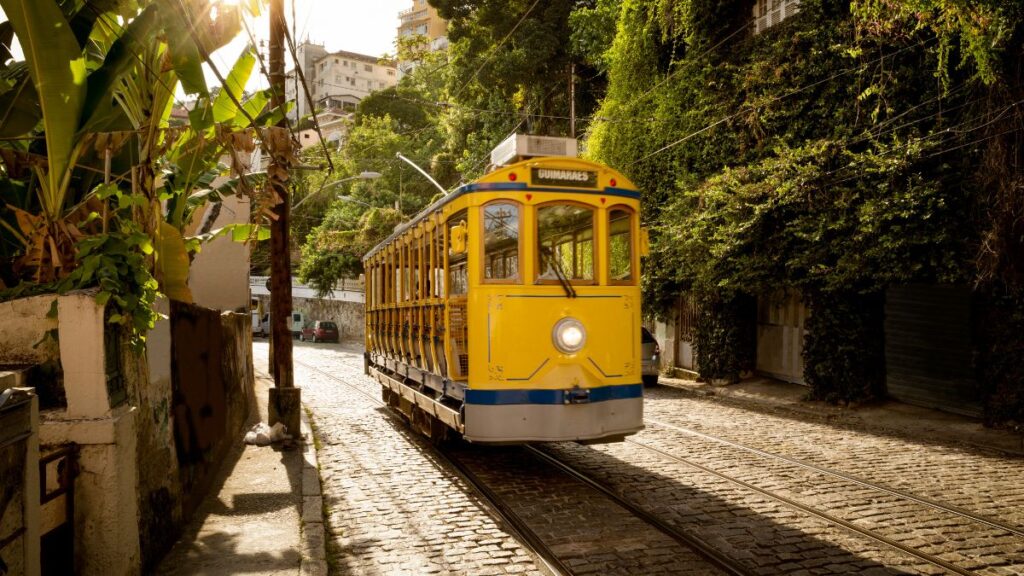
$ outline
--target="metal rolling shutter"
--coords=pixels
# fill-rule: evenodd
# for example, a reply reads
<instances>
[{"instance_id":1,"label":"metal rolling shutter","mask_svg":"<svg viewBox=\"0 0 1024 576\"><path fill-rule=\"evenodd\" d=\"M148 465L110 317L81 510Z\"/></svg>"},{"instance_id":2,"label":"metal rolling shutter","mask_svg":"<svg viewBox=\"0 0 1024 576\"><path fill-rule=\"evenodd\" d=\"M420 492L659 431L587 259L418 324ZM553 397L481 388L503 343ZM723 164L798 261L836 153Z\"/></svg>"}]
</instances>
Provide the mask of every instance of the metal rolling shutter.
<instances>
[{"instance_id":1,"label":"metal rolling shutter","mask_svg":"<svg viewBox=\"0 0 1024 576\"><path fill-rule=\"evenodd\" d=\"M971 321L971 296L968 288L959 286L909 285L890 288L886 293L885 322L885 351L888 395L894 398L911 404L979 417L982 410L972 362Z\"/></svg>"}]
</instances>

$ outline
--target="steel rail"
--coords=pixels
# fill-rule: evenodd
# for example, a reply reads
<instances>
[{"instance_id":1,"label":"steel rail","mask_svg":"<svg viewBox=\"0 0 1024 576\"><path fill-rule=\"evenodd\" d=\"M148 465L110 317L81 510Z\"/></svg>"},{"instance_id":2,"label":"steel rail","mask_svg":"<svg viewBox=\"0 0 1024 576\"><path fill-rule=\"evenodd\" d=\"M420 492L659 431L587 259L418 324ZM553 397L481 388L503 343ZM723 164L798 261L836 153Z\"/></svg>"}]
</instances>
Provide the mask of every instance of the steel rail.
<instances>
[{"instance_id":1,"label":"steel rail","mask_svg":"<svg viewBox=\"0 0 1024 576\"><path fill-rule=\"evenodd\" d=\"M877 483L843 472L819 466L815 464L783 455L765 451L723 438L694 430L645 417L645 422L725 445L766 458L780 460L820 474L832 476L864 487L906 499L937 510L959 516L990 527L1005 531L1016 536L1024 537L1024 529L1019 528L978 514L956 506L944 504L931 499Z\"/></svg>"},{"instance_id":2,"label":"steel rail","mask_svg":"<svg viewBox=\"0 0 1024 576\"><path fill-rule=\"evenodd\" d=\"M520 541L526 543L528 548L534 551L545 564L547 568L555 574L566 576L571 576L576 573L561 560L531 527L507 504L462 462L448 450L440 446L436 448L440 455L461 474L474 489L481 493L502 520L510 526Z\"/></svg>"},{"instance_id":3,"label":"steel rail","mask_svg":"<svg viewBox=\"0 0 1024 576\"><path fill-rule=\"evenodd\" d=\"M712 564L726 573L736 576L747 576L754 573L741 563L725 554L697 536L681 531L642 508L619 495L572 466L562 461L548 453L528 444L525 449L537 457L571 477L598 491L617 504L641 520L683 545L694 550Z\"/></svg>"},{"instance_id":4,"label":"steel rail","mask_svg":"<svg viewBox=\"0 0 1024 576\"><path fill-rule=\"evenodd\" d=\"M521 518L492 490L487 486L464 464L441 446L435 446L435 452L461 475L463 479L481 495L498 518L509 526L515 537L541 560L548 571L557 576L573 576L574 572L554 554L537 533ZM388 405L378 397L355 385L318 367L293 359L295 363L345 385L368 398L374 403L389 409L386 413L388 417L405 424L405 420L390 409Z\"/></svg>"},{"instance_id":5,"label":"steel rail","mask_svg":"<svg viewBox=\"0 0 1024 576\"><path fill-rule=\"evenodd\" d=\"M854 533L864 536L909 555L963 576L977 576L977 574L933 555L903 544L871 530L859 526L851 522L799 502L787 497L746 482L687 459L677 456L658 448L627 438L625 441L656 453L666 458L707 473L782 503L790 507L822 519L830 523L841 526Z\"/></svg>"}]
</instances>

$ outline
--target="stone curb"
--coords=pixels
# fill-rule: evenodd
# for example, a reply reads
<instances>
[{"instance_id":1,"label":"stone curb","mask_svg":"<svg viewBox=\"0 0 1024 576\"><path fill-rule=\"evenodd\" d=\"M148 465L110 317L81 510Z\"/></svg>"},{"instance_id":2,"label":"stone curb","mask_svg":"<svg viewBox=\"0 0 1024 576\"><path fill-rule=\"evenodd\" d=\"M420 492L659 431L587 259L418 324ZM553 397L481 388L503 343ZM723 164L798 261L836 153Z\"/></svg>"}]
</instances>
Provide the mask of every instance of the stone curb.
<instances>
[{"instance_id":1,"label":"stone curb","mask_svg":"<svg viewBox=\"0 0 1024 576\"><path fill-rule=\"evenodd\" d=\"M325 531L321 485L318 464L318 455L306 407L304 404L301 416L301 430L302 440L301 445L303 463L302 472L301 540L301 556L300 575L305 576L327 576L328 570L325 541Z\"/></svg>"}]
</instances>

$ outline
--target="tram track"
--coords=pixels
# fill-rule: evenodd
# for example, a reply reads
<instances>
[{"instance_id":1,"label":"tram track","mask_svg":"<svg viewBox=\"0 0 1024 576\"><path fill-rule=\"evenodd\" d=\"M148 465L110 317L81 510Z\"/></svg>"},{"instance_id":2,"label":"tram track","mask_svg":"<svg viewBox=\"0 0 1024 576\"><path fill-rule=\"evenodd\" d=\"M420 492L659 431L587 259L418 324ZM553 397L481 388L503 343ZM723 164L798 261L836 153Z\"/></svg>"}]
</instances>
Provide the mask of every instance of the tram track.
<instances>
[{"instance_id":1,"label":"tram track","mask_svg":"<svg viewBox=\"0 0 1024 576\"><path fill-rule=\"evenodd\" d=\"M908 500L935 510L963 518L996 529L1001 530L1018 537L1024 538L1024 528L1008 524L973 512L957 506L942 503L926 497L875 482L837 470L821 466L799 459L766 451L724 438L684 427L653 419L648 417L645 422L667 429L726 446L768 459L784 462L812 472L832 477L880 492Z\"/></svg>"},{"instance_id":2,"label":"tram track","mask_svg":"<svg viewBox=\"0 0 1024 576\"><path fill-rule=\"evenodd\" d=\"M908 555L962 576L978 576L977 572L972 571L913 547L905 545L876 531L856 525L856 524L790 498L713 469L691 460L675 455L656 447L628 438L626 442L658 454L662 457L711 475L781 503L791 508L816 517L831 524L839 526L851 532L865 537Z\"/></svg>"},{"instance_id":3,"label":"tram track","mask_svg":"<svg viewBox=\"0 0 1024 576\"><path fill-rule=\"evenodd\" d=\"M545 449L527 445L524 450L542 462L598 492L646 524L696 553L710 564L727 574L753 574L753 569L690 533L679 530L640 505L624 497L610 484L599 481ZM817 518L904 554L952 573L968 576L975 576L976 572L872 530L786 496L716 470L695 461L633 439L627 439L626 443L656 454L661 458L696 469L780 503L790 508ZM435 452L455 470L489 505L493 514L504 522L519 541L539 559L552 574L569 575L575 573L515 511L514 507L493 490L450 448L435 445ZM786 456L774 454L709 434L648 418L650 424L736 449L762 458L778 460L801 468L905 499L930 508L952 514L1019 536L1024 534L1019 528L897 489L881 485L837 470L833 470ZM343 384L371 400L376 406L388 406L376 394L318 367L295 360L297 364ZM389 409L387 415L404 423L406 419Z\"/></svg>"},{"instance_id":4,"label":"tram track","mask_svg":"<svg viewBox=\"0 0 1024 576\"><path fill-rule=\"evenodd\" d=\"M548 572L555 576L573 576L574 572L554 554L535 531L515 513L513 509L492 490L467 466L450 451L435 445L435 452L453 469L457 471L470 486L480 494L490 507L494 515L510 527L514 536L541 561ZM406 419L396 413L377 395L334 375L316 366L294 359L294 363L344 385L365 397L374 404L385 409L385 415L406 426Z\"/></svg>"},{"instance_id":5,"label":"tram track","mask_svg":"<svg viewBox=\"0 0 1024 576\"><path fill-rule=\"evenodd\" d=\"M535 446L524 446L523 451L568 477L590 488L655 530L682 546L691 550L700 558L723 573L733 576L749 576L753 573L741 563L731 558L695 535L678 530L648 511L622 497L613 490ZM538 557L550 573L561 576L571 576L576 573L570 565L564 561L544 542L542 537L494 490L449 446L439 444L434 446L435 452L471 486L483 497L497 517L510 527L515 537ZM357 392L378 406L387 408L387 416L405 424L407 420L393 411L376 394L318 367L298 360L293 362L325 377L338 382Z\"/></svg>"}]
</instances>

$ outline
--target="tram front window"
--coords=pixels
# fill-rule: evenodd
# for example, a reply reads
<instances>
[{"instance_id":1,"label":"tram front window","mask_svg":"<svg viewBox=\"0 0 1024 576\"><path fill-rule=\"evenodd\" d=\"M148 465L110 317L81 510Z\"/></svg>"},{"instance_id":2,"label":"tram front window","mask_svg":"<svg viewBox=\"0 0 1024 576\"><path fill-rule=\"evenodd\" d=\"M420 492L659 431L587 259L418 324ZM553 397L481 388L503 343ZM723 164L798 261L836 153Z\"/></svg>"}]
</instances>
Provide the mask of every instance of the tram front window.
<instances>
[{"instance_id":1,"label":"tram front window","mask_svg":"<svg viewBox=\"0 0 1024 576\"><path fill-rule=\"evenodd\" d=\"M550 205L537 208L537 231L539 262L539 280L559 281L559 275L570 281L592 281L594 277L594 233L593 210L575 205Z\"/></svg>"},{"instance_id":2,"label":"tram front window","mask_svg":"<svg viewBox=\"0 0 1024 576\"><path fill-rule=\"evenodd\" d=\"M484 222L484 279L489 280L497 280L514 281L518 275L519 227L519 205L507 202L489 204L483 208Z\"/></svg>"}]
</instances>

